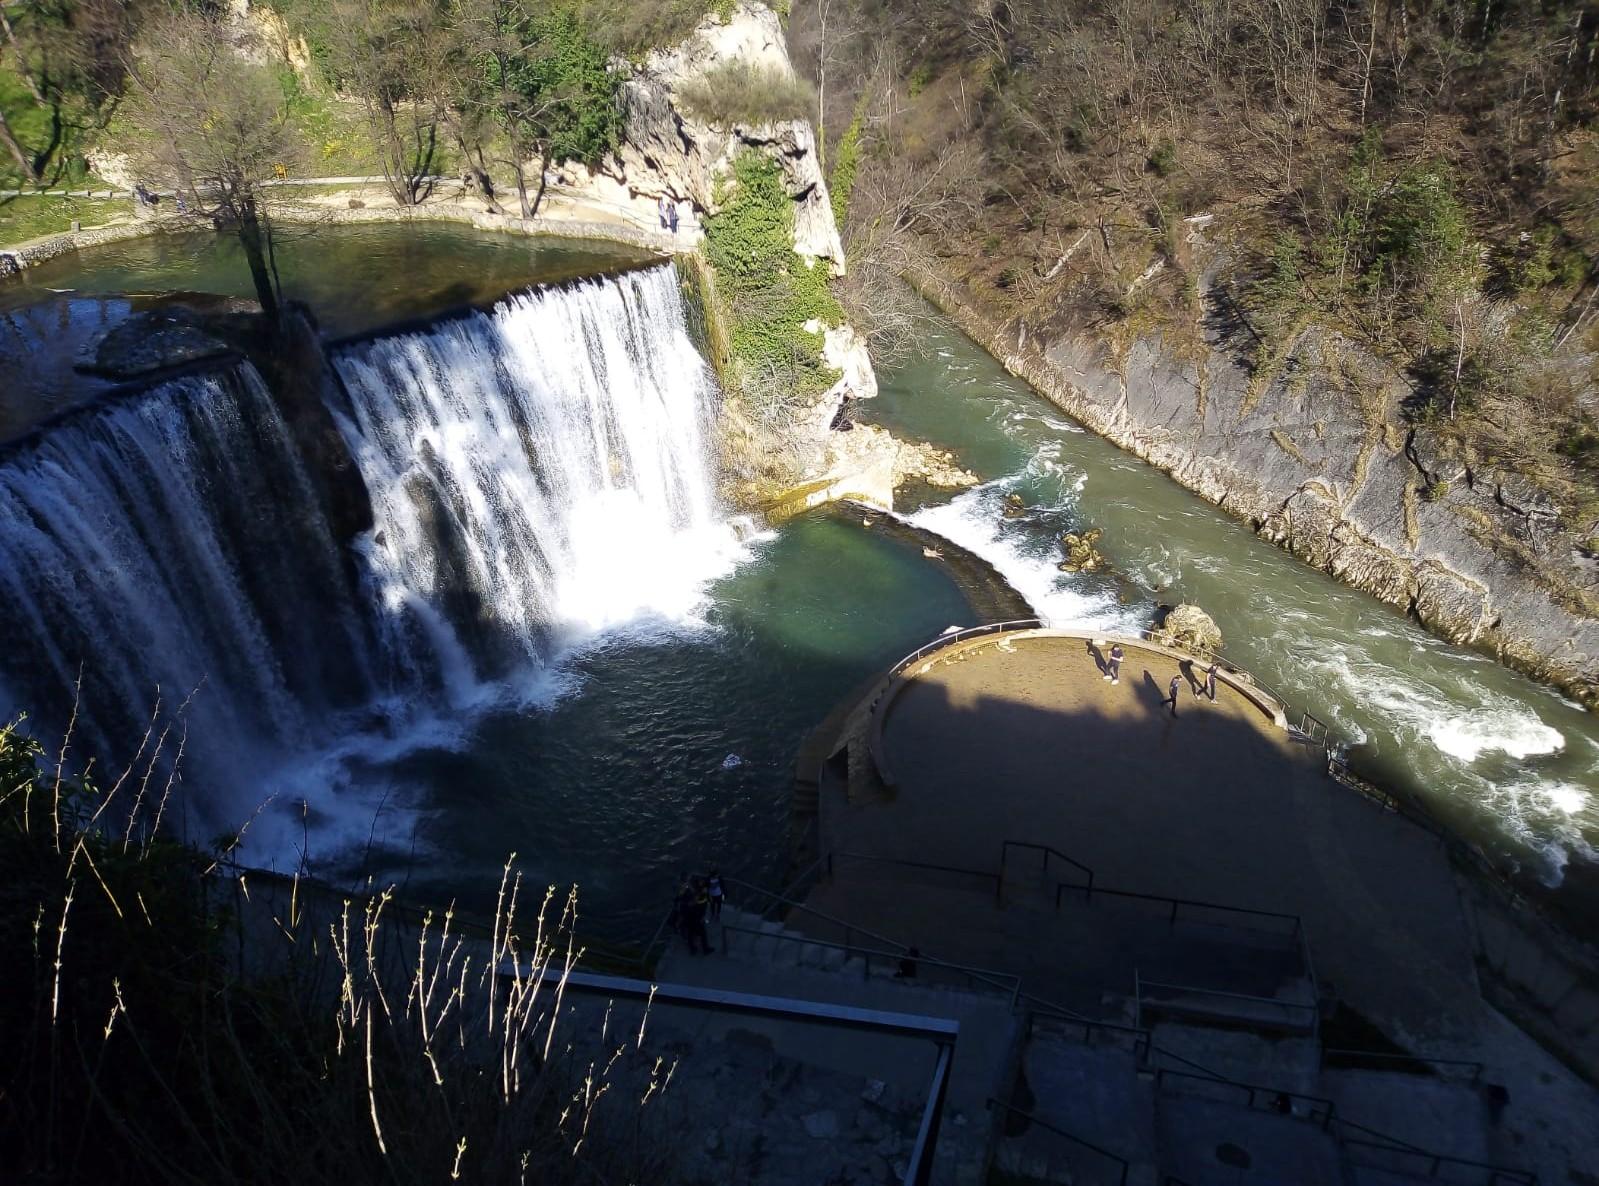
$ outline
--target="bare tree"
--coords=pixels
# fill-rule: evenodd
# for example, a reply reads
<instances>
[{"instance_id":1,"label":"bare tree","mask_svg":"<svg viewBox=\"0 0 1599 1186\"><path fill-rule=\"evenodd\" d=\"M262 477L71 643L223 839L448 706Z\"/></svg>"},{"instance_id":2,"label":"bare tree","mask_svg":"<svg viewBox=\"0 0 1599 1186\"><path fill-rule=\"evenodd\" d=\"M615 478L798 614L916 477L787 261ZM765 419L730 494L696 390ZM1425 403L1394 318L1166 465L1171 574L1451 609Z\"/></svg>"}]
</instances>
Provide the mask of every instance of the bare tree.
<instances>
[{"instance_id":1,"label":"bare tree","mask_svg":"<svg viewBox=\"0 0 1599 1186\"><path fill-rule=\"evenodd\" d=\"M330 0L327 35L331 59L339 84L361 102L386 181L395 201L402 206L418 205L431 195L443 105L444 82L439 68L452 60L447 31L440 7L425 0Z\"/></svg>"},{"instance_id":2,"label":"bare tree","mask_svg":"<svg viewBox=\"0 0 1599 1186\"><path fill-rule=\"evenodd\" d=\"M191 215L233 232L243 247L260 307L274 326L279 324L281 312L269 216L261 181L287 169L298 154L298 141L290 124L283 90L270 69L247 60L219 16L175 6L158 10L148 18L128 62L129 94L124 111L138 133L137 149L151 175L171 178Z\"/></svg>"}]
</instances>

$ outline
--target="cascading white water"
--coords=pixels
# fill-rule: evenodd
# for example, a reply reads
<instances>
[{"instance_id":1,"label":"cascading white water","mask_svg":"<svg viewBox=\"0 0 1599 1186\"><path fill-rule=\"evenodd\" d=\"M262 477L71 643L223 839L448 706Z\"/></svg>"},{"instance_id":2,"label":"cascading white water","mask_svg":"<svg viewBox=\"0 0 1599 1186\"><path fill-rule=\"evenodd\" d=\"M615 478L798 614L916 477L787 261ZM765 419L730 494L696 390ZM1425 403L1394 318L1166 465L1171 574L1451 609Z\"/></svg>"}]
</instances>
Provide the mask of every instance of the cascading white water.
<instances>
[{"instance_id":1,"label":"cascading white water","mask_svg":"<svg viewBox=\"0 0 1599 1186\"><path fill-rule=\"evenodd\" d=\"M356 543L359 590L350 583L349 552L334 538L291 434L252 367L171 381L58 426L0 460L0 686L2 715L27 708L41 737L60 737L82 676L77 755L123 762L137 748L158 689L168 710L199 688L186 712L188 785L204 787L205 826L236 828L270 792L313 799L312 812L371 832L371 805L328 795L352 765L389 762L414 745L453 744L474 707L537 694L563 650L638 622L692 623L708 582L743 554L736 534L717 506L711 432L718 390L689 335L674 269L669 266L509 298L496 308L418 331L341 347L333 359L350 400L335 413L371 495L376 527ZM298 841L301 818L287 810L254 826Z\"/></svg>"},{"instance_id":2,"label":"cascading white water","mask_svg":"<svg viewBox=\"0 0 1599 1186\"><path fill-rule=\"evenodd\" d=\"M78 748L111 762L129 759L159 696L168 711L190 698L191 759L213 774L208 755L246 772L269 750L316 738L319 716L369 695L362 632L335 544L285 424L254 369L245 364L230 372L180 379L52 429L0 465L0 630L0 684L27 701L0 705L0 712L29 709L49 735L63 729L76 708Z\"/></svg>"},{"instance_id":3,"label":"cascading white water","mask_svg":"<svg viewBox=\"0 0 1599 1186\"><path fill-rule=\"evenodd\" d=\"M484 695L485 682L540 669L551 654L588 636L645 618L681 621L694 615L708 578L726 569L738 552L738 541L716 505L711 435L717 389L688 332L674 268L666 267L511 297L495 308L416 333L346 347L334 360L354 406L344 431L372 494L376 524L366 555L378 610L393 652L411 669L437 671L455 705Z\"/></svg>"}]
</instances>

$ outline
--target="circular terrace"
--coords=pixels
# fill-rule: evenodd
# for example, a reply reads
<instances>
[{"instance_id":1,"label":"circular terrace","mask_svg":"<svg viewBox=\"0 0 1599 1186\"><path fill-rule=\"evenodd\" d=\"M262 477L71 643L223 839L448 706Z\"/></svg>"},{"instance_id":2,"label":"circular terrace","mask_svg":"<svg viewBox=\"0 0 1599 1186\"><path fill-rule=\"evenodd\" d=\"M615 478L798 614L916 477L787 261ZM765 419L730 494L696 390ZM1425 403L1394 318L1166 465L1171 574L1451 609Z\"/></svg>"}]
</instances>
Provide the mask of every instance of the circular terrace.
<instances>
[{"instance_id":1,"label":"circular terrace","mask_svg":"<svg viewBox=\"0 0 1599 1186\"><path fill-rule=\"evenodd\" d=\"M1214 699L1205 693L1206 662L1159 644L1014 623L936 641L900 664L874 695L851 762L857 777L823 782L820 849L833 857L835 876L812 892L820 903L887 934L912 935L945 958L992 966L1027 950L1039 976L1097 967L1107 990L1126 993L1138 957L1106 949L1127 929L1102 921L1107 911L1179 915L1206 925L1268 931L1283 916L1297 920L1313 954L1322 991L1418 1033L1439 1032L1474 1009L1470 946L1448 860L1436 838L1333 780L1314 718L1293 713L1244 673L1219 667ZM1046 918L1093 907L1094 924L1063 930ZM1105 678L1110 647L1118 641L1126 654L1116 684ZM1060 950L1068 933L1096 950ZM857 776L868 763L877 779Z\"/></svg>"}]
</instances>

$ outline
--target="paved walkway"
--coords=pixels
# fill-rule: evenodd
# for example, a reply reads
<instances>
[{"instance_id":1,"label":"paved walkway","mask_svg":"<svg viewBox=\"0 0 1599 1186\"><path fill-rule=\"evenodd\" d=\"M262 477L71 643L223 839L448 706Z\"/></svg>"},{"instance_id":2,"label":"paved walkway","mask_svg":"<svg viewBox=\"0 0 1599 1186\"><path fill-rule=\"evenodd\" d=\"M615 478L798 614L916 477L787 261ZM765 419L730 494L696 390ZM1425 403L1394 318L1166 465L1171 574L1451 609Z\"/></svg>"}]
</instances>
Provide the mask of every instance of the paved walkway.
<instances>
[{"instance_id":1,"label":"paved walkway","mask_svg":"<svg viewBox=\"0 0 1599 1186\"><path fill-rule=\"evenodd\" d=\"M1004 839L1048 844L1094 869L1098 885L1302 915L1321 982L1363 1013L1424 1046L1473 1027L1479 1005L1467 932L1451 871L1437 842L1327 779L1320 750L1295 741L1251 700L1223 685L1214 704L1195 695L1176 658L1129 646L1119 687L1105 681L1086 640L1042 635L1011 635L951 649L910 680L888 708L881 746L897 778L897 790L850 803L839 790L823 794L823 847L997 871ZM862 925L901 935L911 927L925 949L949 959L981 963L1024 941L1012 934L999 946L992 937L1011 925L970 923L923 892L908 871L891 891L843 871L834 883L818 888L818 903ZM1160 704L1173 675L1180 677L1177 715ZM1107 953L1073 949L1069 957L1090 970ZM1031 940L1041 950L1065 938L1040 925Z\"/></svg>"}]
</instances>

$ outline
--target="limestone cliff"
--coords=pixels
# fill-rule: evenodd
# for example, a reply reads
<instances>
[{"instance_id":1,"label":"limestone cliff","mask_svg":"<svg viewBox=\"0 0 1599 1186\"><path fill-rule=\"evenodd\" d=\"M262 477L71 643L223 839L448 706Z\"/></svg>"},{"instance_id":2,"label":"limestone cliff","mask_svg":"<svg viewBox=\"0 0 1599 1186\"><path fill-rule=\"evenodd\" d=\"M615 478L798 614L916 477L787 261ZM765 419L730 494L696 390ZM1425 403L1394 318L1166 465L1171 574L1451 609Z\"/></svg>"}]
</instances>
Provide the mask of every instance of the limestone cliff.
<instances>
[{"instance_id":1,"label":"limestone cliff","mask_svg":"<svg viewBox=\"0 0 1599 1186\"><path fill-rule=\"evenodd\" d=\"M683 44L652 52L621 86L620 99L624 114L623 140L606 172L627 187L631 194L689 203L697 212L714 213L718 206L718 179L726 176L735 153L747 147L767 151L781 166L787 190L795 203L795 252L810 260L825 260L835 275L844 272L844 256L816 149L814 131L805 120L793 120L772 124L711 127L688 114L676 94L684 84L702 78L715 67L734 62L792 77L783 29L776 13L759 3L738 3L725 22L714 14L707 16Z\"/></svg>"},{"instance_id":2,"label":"limestone cliff","mask_svg":"<svg viewBox=\"0 0 1599 1186\"><path fill-rule=\"evenodd\" d=\"M1183 341L1154 330L1117 339L1055 322L1041 326L984 309L967 289L924 274L921 287L1006 365L1086 426L1161 469L1195 492L1251 524L1259 534L1343 581L1409 611L1416 619L1453 641L1489 648L1510 665L1557 685L1590 707L1599 707L1599 562L1557 523L1547 499L1519 475L1448 456L1426 428L1401 429L1400 402L1411 393L1404 377L1335 331L1313 326L1302 331L1278 366L1255 374L1231 342L1225 317L1209 317Z\"/></svg>"},{"instance_id":3,"label":"limestone cliff","mask_svg":"<svg viewBox=\"0 0 1599 1186\"><path fill-rule=\"evenodd\" d=\"M778 76L793 76L781 20L768 6L744 0L725 17L710 13L681 45L654 50L643 62L628 66L619 94L625 121L618 150L593 172L570 171L569 191L586 191L597 200L626 208L636 217L651 219L662 195L678 206L684 245L697 241L700 218L715 215L728 195L734 157L747 149L764 153L779 165L783 187L794 204L794 251L804 267L822 267L840 277L847 267L811 125L804 120L713 127L694 116L679 94L717 68L733 63ZM885 432L848 432L847 403L876 396L877 383L865 339L851 327L808 323L826 365L838 374L828 390L802 407L784 407L776 418L747 407L730 406L723 427L739 499L754 506L786 506L852 496L889 506L894 487L910 476L963 484L970 479L924 446L904 444ZM699 300L716 305L714 276L699 285Z\"/></svg>"}]
</instances>

